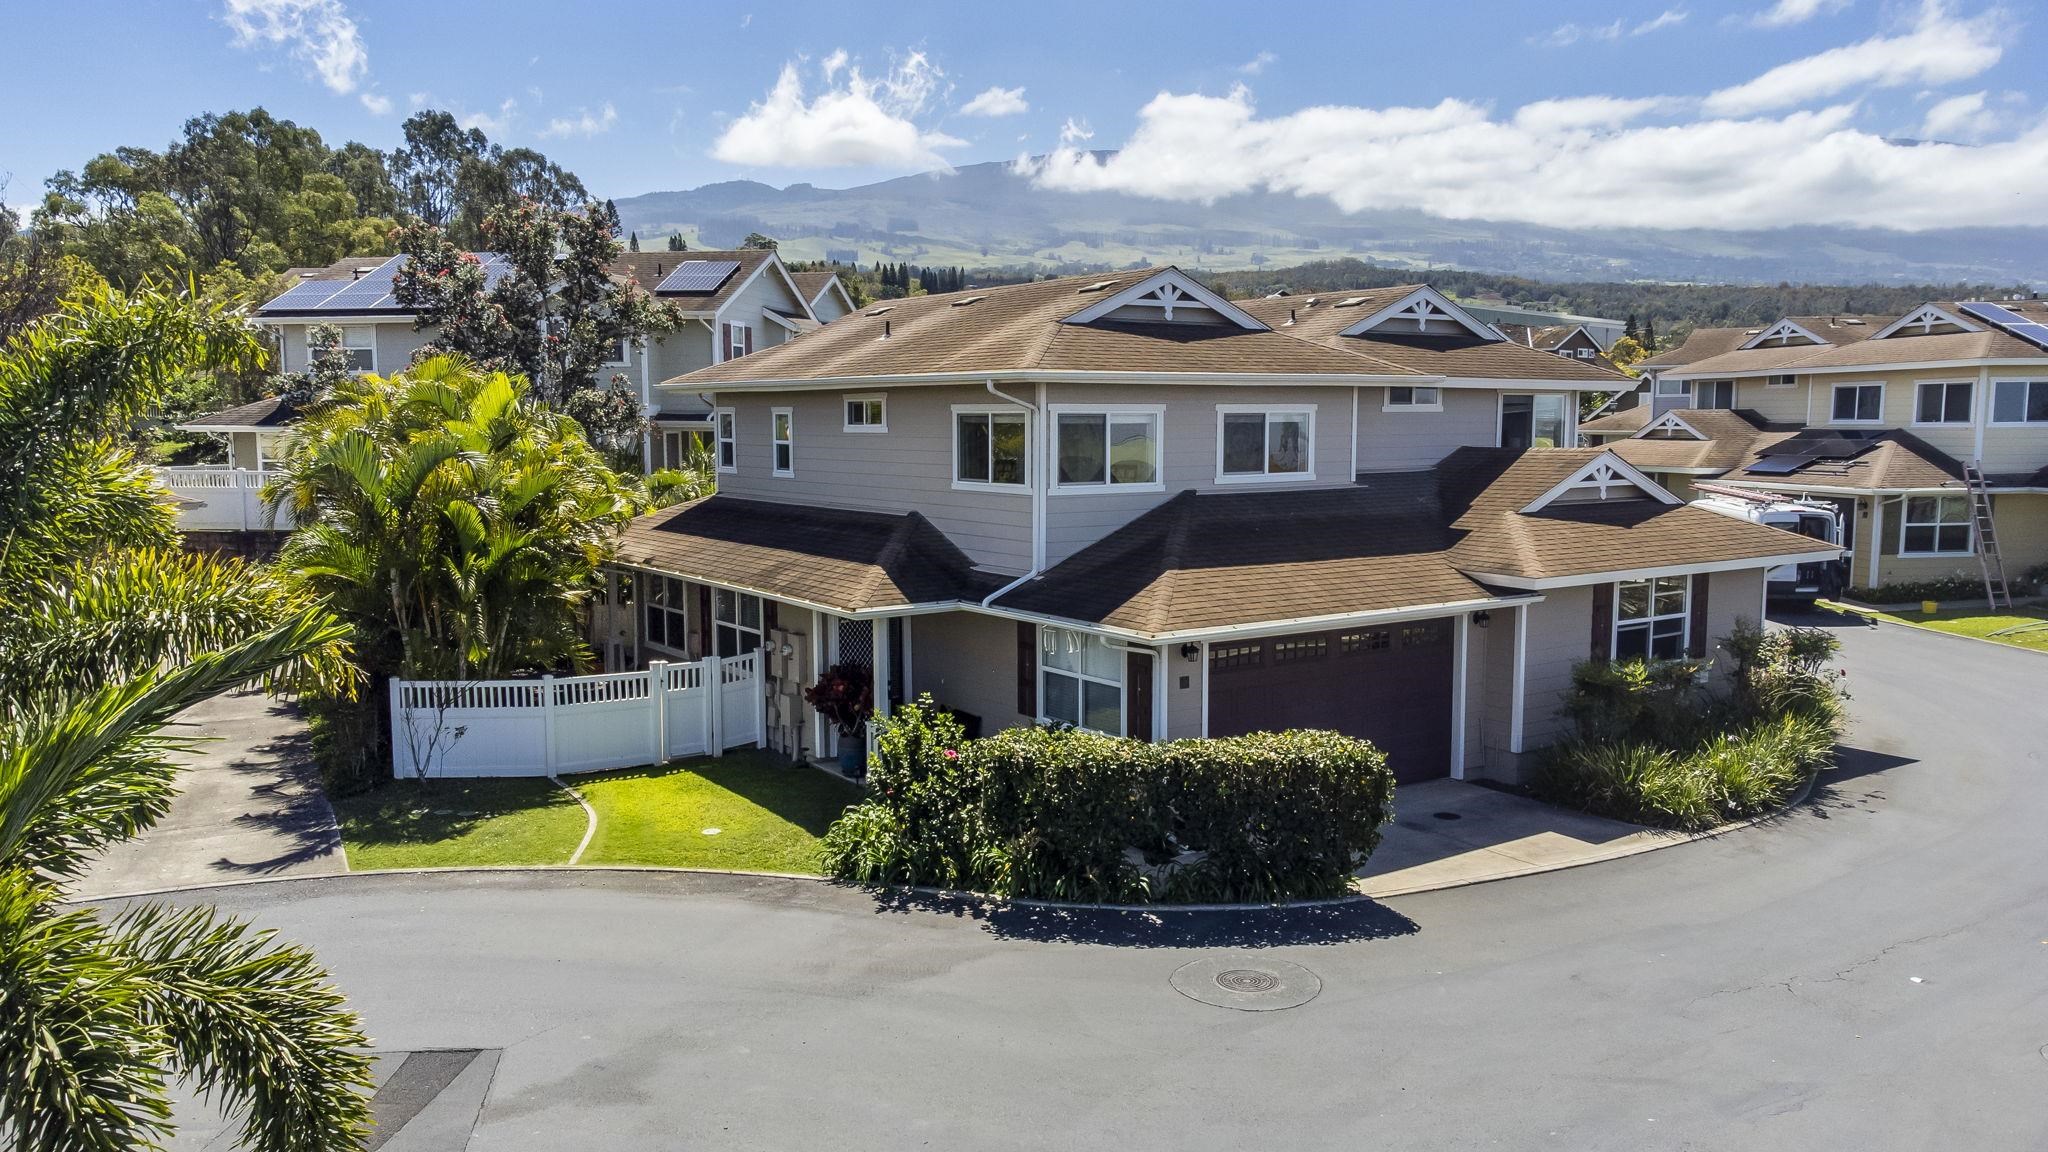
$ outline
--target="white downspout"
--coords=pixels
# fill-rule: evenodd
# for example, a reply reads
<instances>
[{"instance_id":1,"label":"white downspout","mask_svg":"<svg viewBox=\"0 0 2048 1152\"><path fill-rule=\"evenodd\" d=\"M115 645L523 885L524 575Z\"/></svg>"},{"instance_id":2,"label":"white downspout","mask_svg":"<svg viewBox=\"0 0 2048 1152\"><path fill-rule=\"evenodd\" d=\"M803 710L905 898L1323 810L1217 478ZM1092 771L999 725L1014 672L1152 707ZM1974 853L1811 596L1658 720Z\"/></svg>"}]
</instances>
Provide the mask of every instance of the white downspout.
<instances>
[{"instance_id":1,"label":"white downspout","mask_svg":"<svg viewBox=\"0 0 2048 1152\"><path fill-rule=\"evenodd\" d=\"M991 378L985 382L987 390L993 396L1024 408L1032 414L1027 434L1026 459L1032 506L1032 553L1029 571L986 596L979 606L986 608L995 600L1039 575L1044 565L1046 552L1045 531L1045 469L1037 458L1044 450L1042 427L1044 408L1044 383L1039 383L1036 389L1037 403L1028 402L999 391Z\"/></svg>"}]
</instances>

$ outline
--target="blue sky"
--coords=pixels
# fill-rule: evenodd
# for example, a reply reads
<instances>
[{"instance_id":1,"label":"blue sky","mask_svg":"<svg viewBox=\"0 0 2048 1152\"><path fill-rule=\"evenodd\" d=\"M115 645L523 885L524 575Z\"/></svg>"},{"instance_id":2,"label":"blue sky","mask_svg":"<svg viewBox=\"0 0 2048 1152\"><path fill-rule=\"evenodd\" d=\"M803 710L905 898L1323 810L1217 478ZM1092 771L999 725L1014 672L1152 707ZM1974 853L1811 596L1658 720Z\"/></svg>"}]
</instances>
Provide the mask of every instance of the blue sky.
<instances>
[{"instance_id":1,"label":"blue sky","mask_svg":"<svg viewBox=\"0 0 2048 1152\"><path fill-rule=\"evenodd\" d=\"M16 7L4 20L15 48L0 50L0 163L10 203L33 199L48 174L123 143L162 147L190 114L262 105L325 135L390 147L414 107L445 107L504 142L539 147L610 197L736 178L842 186L946 165L1052 154L1029 172L1044 187L1202 200L1260 187L1329 198L1346 208L1391 207L1545 223L1730 226L1838 222L1915 227L2048 220L2048 137L2034 89L2046 62L2032 5L1965 0L1767 0L1730 4L1517 3L1292 5L1059 3L707 4L505 2L464 7L416 0L76 0ZM1886 140L1936 138L1954 147L1904 148ZM1086 151L1125 148L1109 165Z\"/></svg>"}]
</instances>

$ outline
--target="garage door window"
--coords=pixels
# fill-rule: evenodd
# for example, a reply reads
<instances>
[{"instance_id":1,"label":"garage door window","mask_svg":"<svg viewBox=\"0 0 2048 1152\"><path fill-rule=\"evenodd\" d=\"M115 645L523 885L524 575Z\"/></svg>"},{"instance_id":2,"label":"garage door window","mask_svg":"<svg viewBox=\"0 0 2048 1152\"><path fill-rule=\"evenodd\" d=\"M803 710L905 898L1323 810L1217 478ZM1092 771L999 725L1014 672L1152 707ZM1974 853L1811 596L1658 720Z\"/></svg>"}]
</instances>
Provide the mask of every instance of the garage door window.
<instances>
[{"instance_id":1,"label":"garage door window","mask_svg":"<svg viewBox=\"0 0 2048 1152\"><path fill-rule=\"evenodd\" d=\"M1123 700L1122 677L1124 653L1102 636L1046 626L1041 631L1042 719L1113 735L1123 734Z\"/></svg>"},{"instance_id":2,"label":"garage door window","mask_svg":"<svg viewBox=\"0 0 2048 1152\"><path fill-rule=\"evenodd\" d=\"M1614 659L1677 659L1686 653L1689 620L1688 577L1664 577L1647 580L1620 582L1618 586L1616 621L1613 648Z\"/></svg>"}]
</instances>

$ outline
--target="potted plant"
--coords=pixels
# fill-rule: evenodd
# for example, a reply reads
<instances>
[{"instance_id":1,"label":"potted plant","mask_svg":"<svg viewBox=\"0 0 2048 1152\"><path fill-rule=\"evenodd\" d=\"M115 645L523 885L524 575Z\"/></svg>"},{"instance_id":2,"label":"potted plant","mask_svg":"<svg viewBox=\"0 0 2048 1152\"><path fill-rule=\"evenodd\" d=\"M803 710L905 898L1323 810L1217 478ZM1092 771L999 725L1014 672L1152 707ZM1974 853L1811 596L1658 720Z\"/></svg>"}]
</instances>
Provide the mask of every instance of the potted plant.
<instances>
[{"instance_id":1,"label":"potted plant","mask_svg":"<svg viewBox=\"0 0 2048 1152\"><path fill-rule=\"evenodd\" d=\"M867 669L857 665L839 664L828 668L814 685L804 690L804 699L837 729L840 737L839 766L845 775L857 777L862 774L865 762L864 728L873 708L872 676Z\"/></svg>"}]
</instances>

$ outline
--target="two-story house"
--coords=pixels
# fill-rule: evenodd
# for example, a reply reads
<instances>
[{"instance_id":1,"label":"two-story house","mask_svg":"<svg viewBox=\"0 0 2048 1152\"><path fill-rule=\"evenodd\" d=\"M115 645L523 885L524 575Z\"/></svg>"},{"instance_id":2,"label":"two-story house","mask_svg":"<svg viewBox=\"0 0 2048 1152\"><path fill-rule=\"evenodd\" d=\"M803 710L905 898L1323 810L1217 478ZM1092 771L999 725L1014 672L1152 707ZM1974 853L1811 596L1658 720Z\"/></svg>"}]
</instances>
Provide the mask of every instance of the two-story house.
<instances>
[{"instance_id":1,"label":"two-story house","mask_svg":"<svg viewBox=\"0 0 2048 1152\"><path fill-rule=\"evenodd\" d=\"M662 389L711 398L720 493L635 520L620 543L617 581L596 621L598 647L612 665L766 652L768 743L794 755L828 755L836 737L797 698L821 667L850 662L873 670L880 709L926 692L983 731L1050 720L1149 740L1316 726L1372 738L1388 750L1400 777L1512 775L1559 730L1558 702L1577 661L1639 655L1708 657L1739 618L1760 616L1768 566L1836 555L1810 540L1688 507L1609 451L1569 448L1581 391L1611 391L1622 378L1607 369L1509 342L1426 285L1232 303L1172 267L884 301L790 345L662 381Z\"/></svg>"},{"instance_id":2,"label":"two-story house","mask_svg":"<svg viewBox=\"0 0 2048 1152\"><path fill-rule=\"evenodd\" d=\"M613 276L633 282L676 310L682 322L676 330L621 344L604 369L606 378L622 377L639 392L650 424L643 457L648 470L685 464L693 445L710 446L709 401L678 390L655 391L654 382L775 346L820 326L808 298L834 299L832 286L817 286L807 295L772 250L625 253L610 267ZM307 332L316 324L338 325L351 366L360 373L398 372L436 333L396 300L391 285L406 256L352 257L323 268L298 270L296 285L253 311L251 321L275 334L279 350L278 371L304 371L308 363ZM166 481L192 504L192 493L216 493L213 503L194 503L184 518L196 526L209 519L206 506L224 522L203 527L232 527L230 511L217 495L232 488L254 490L295 414L281 400L265 399L194 419L181 427L223 435L228 442L228 471L258 475L222 475L220 469L169 469ZM477 253L489 285L505 272L505 263L492 253ZM836 299L850 304L841 285Z\"/></svg>"},{"instance_id":3,"label":"two-story house","mask_svg":"<svg viewBox=\"0 0 2048 1152\"><path fill-rule=\"evenodd\" d=\"M792 273L792 278L805 299L815 319L821 324L831 322L854 311L853 299L839 275L831 271L801 271Z\"/></svg>"},{"instance_id":4,"label":"two-story house","mask_svg":"<svg viewBox=\"0 0 2048 1152\"><path fill-rule=\"evenodd\" d=\"M1678 491L1703 480L1746 489L1824 498L1839 504L1851 550L1851 580L1864 587L1950 577L1982 578L1980 521L1989 522L1998 564L2010 578L2048 563L2048 303L2031 301L1934 302L1897 317L1794 317L1757 328L1698 330L1656 370L1645 406L1588 420L1579 431Z\"/></svg>"},{"instance_id":5,"label":"two-story house","mask_svg":"<svg viewBox=\"0 0 2048 1152\"><path fill-rule=\"evenodd\" d=\"M1493 325L1508 340L1557 355L1580 360L1606 362L1603 347L1584 324L1529 325L1498 322Z\"/></svg>"}]
</instances>

